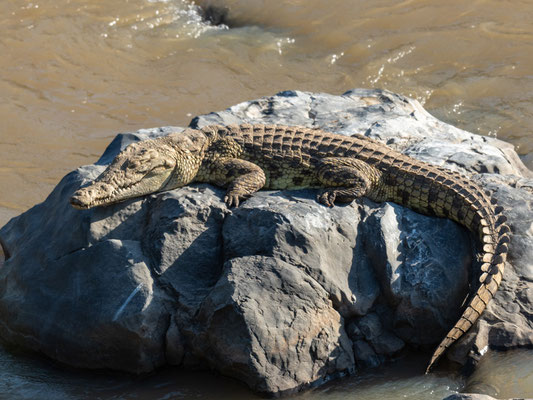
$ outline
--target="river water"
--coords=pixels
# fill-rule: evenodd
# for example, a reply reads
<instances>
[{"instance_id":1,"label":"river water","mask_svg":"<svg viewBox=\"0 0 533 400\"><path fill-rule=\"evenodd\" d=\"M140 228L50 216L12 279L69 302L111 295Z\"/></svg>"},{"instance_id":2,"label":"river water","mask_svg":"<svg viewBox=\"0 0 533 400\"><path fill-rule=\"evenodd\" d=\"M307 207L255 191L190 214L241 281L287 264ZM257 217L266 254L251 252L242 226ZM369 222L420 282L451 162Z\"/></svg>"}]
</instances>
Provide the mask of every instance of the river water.
<instances>
[{"instance_id":1,"label":"river water","mask_svg":"<svg viewBox=\"0 0 533 400\"><path fill-rule=\"evenodd\" d=\"M61 177L79 165L93 163L116 133L163 125L187 125L193 116L287 89L341 93L353 87L386 88L418 99L428 111L445 121L470 131L503 139L514 144L528 167L533 168L533 1L527 0L402 0L328 0L205 0L194 3L183 0L2 0L0 6L0 225L44 199ZM85 396L68 379L106 391L106 378L72 377L62 370L56 371L2 352L0 366L10 384L0 383L0 398L16 393L24 398L24 387L62 392L69 396ZM533 380L528 356L516 356L513 365L525 366L514 381L511 375L496 389L512 396L533 396ZM182 398L178 384L167 391L134 382L129 396L121 397L117 392L101 398L151 398ZM351 393L352 382L344 384L343 389L312 393L309 398L343 398L343 390ZM457 387L461 382L434 383L427 377L428 392ZM199 6L224 11L213 14L218 26L204 21ZM419 377L400 378L399 387L424 386ZM517 393L500 388L524 385ZM109 384L128 388L127 379ZM391 388L389 383L370 386L374 389ZM195 395L208 399L210 395L199 390ZM136 390L147 395L134 396ZM209 378L215 385L218 378Z\"/></svg>"}]
</instances>

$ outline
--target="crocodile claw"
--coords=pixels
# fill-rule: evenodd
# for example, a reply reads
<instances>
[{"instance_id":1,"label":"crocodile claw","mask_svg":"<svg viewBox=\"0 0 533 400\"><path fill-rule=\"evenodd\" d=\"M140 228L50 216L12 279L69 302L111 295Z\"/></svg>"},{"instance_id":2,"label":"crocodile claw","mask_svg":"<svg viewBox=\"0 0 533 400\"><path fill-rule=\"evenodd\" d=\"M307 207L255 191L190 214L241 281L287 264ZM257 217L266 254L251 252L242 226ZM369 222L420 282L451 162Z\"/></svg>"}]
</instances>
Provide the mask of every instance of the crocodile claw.
<instances>
[{"instance_id":1,"label":"crocodile claw","mask_svg":"<svg viewBox=\"0 0 533 400\"><path fill-rule=\"evenodd\" d=\"M238 207L240 202L239 201L239 196L237 195L227 195L224 197L224 201L228 207Z\"/></svg>"},{"instance_id":2,"label":"crocodile claw","mask_svg":"<svg viewBox=\"0 0 533 400\"><path fill-rule=\"evenodd\" d=\"M336 194L334 190L325 190L320 193L318 197L318 201L326 206L331 208L335 205L334 203L336 198Z\"/></svg>"}]
</instances>

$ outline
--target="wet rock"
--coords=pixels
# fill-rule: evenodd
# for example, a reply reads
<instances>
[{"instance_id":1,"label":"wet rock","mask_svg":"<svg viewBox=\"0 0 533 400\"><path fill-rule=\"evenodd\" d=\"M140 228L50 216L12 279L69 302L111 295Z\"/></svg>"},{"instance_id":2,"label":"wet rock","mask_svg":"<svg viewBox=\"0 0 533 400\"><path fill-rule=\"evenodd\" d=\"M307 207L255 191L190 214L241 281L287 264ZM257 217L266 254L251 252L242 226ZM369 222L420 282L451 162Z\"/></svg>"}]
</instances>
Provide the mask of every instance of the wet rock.
<instances>
[{"instance_id":1,"label":"wet rock","mask_svg":"<svg viewBox=\"0 0 533 400\"><path fill-rule=\"evenodd\" d=\"M384 357L376 354L376 353L368 343L367 341L359 340L355 340L353 343L353 350L356 364L360 369L375 368L382 364Z\"/></svg>"},{"instance_id":2,"label":"wet rock","mask_svg":"<svg viewBox=\"0 0 533 400\"><path fill-rule=\"evenodd\" d=\"M259 192L237 209L228 209L222 201L224 190L208 185L196 185L144 197L108 207L82 211L72 209L67 200L75 190L97 176L119 151L131 142L164 135L183 128L166 127L118 135L95 165L82 167L66 176L43 203L15 218L0 230L0 240L7 259L0 271L0 334L5 342L36 350L67 364L89 368L107 368L142 373L166 364L195 368L211 368L245 382L254 390L269 394L288 393L369 367L377 367L409 347L432 348L456 320L468 286L473 251L468 232L450 221L422 216L395 204L376 204L364 199L328 210L316 202L316 190ZM345 134L364 133L416 157L468 173L492 191L507 211L513 233L503 285L477 325L448 354L462 363L478 358L488 347L501 348L532 346L533 248L532 206L533 180L509 145L492 138L484 138L459 130L433 118L415 101L381 90L353 90L342 96L288 91L271 97L235 105L228 110L194 118L192 126L220 123L260 122L317 127Z\"/></svg>"},{"instance_id":3,"label":"wet rock","mask_svg":"<svg viewBox=\"0 0 533 400\"><path fill-rule=\"evenodd\" d=\"M481 394L477 394L457 393L446 397L446 398L442 400L496 400L496 399L488 395Z\"/></svg>"},{"instance_id":4,"label":"wet rock","mask_svg":"<svg viewBox=\"0 0 533 400\"><path fill-rule=\"evenodd\" d=\"M228 20L229 8L212 4L207 4L200 8L203 19L207 21L213 25L230 25Z\"/></svg>"},{"instance_id":5,"label":"wet rock","mask_svg":"<svg viewBox=\"0 0 533 400\"><path fill-rule=\"evenodd\" d=\"M379 317L376 313L369 313L358 320L357 325L361 333L364 337L367 343L369 343L377 354L390 356L396 354L405 347L405 342L398 337L384 328Z\"/></svg>"},{"instance_id":6,"label":"wet rock","mask_svg":"<svg viewBox=\"0 0 533 400\"><path fill-rule=\"evenodd\" d=\"M475 393L457 393L446 397L442 400L495 400L497 399L493 397L488 395ZM525 400L523 399L518 399L513 398L508 400Z\"/></svg>"}]
</instances>

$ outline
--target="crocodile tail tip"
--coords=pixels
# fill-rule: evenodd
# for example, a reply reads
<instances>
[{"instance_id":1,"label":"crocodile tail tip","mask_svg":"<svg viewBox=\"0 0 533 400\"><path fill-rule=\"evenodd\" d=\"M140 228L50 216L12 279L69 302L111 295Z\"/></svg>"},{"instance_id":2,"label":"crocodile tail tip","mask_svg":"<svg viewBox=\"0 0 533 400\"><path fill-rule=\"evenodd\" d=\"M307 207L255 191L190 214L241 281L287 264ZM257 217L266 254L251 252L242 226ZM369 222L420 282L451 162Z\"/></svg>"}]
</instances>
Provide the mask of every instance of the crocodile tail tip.
<instances>
[{"instance_id":1,"label":"crocodile tail tip","mask_svg":"<svg viewBox=\"0 0 533 400\"><path fill-rule=\"evenodd\" d=\"M425 371L426 376L429 372L430 374L431 370L436 362L440 357L446 348L447 347L441 347L441 345L439 345L439 346L432 356L432 357Z\"/></svg>"},{"instance_id":2,"label":"crocodile tail tip","mask_svg":"<svg viewBox=\"0 0 533 400\"><path fill-rule=\"evenodd\" d=\"M450 345L454 343L459 333L457 328L458 327L454 326L447 335L438 346L434 352L428 365L426 369L425 374L430 373L435 364L440 358Z\"/></svg>"}]
</instances>

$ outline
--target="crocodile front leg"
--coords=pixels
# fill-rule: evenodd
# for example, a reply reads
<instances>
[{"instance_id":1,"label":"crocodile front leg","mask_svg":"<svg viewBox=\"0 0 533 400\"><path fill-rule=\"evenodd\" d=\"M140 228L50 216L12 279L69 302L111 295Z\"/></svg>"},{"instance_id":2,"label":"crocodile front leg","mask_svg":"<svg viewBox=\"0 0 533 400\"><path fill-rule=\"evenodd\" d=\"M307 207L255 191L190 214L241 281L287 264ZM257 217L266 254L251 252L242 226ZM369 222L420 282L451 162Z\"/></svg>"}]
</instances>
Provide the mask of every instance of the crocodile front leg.
<instances>
[{"instance_id":1,"label":"crocodile front leg","mask_svg":"<svg viewBox=\"0 0 533 400\"><path fill-rule=\"evenodd\" d=\"M360 160L351 158L341 157L328 157L320 160L317 165L317 171L318 179L322 185L326 187L318 196L318 201L323 204L329 207L333 207L335 201L339 202L348 203L362 196L368 195L371 191L375 191L381 179L381 172L374 167Z\"/></svg>"},{"instance_id":2,"label":"crocodile front leg","mask_svg":"<svg viewBox=\"0 0 533 400\"><path fill-rule=\"evenodd\" d=\"M227 187L227 191L223 201L230 207L238 207L241 200L247 199L254 193L262 188L265 184L266 180L264 171L257 165L248 161L236 158L228 158L222 157L211 163L210 168L211 172L206 181L222 187Z\"/></svg>"}]
</instances>

